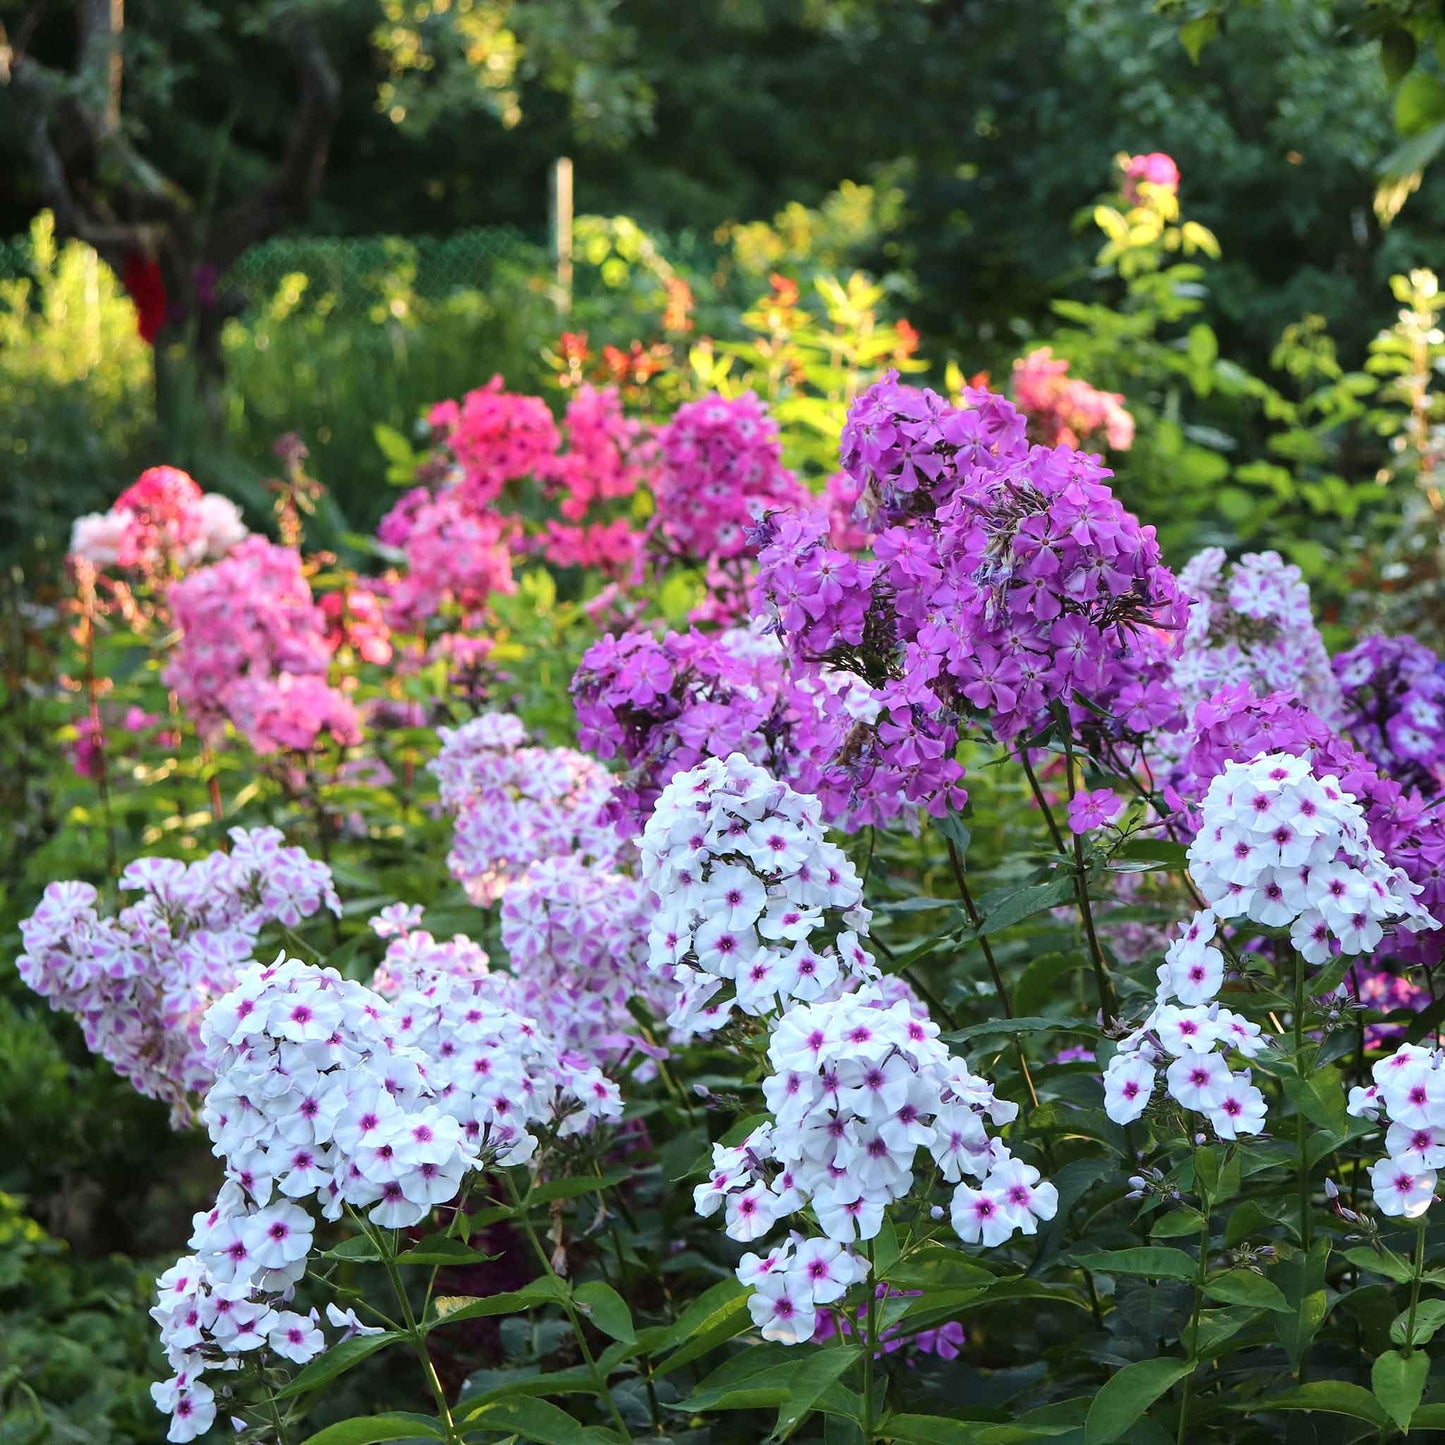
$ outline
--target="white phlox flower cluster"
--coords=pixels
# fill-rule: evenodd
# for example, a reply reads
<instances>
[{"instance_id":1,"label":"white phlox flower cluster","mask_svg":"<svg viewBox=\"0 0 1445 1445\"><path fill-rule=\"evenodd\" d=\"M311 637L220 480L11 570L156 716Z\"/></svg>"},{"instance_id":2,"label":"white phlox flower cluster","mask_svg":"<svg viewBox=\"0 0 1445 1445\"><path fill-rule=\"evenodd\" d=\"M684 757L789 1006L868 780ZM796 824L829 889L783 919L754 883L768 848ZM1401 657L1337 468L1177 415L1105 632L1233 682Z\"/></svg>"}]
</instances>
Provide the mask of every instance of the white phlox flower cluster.
<instances>
[{"instance_id":1,"label":"white phlox flower cluster","mask_svg":"<svg viewBox=\"0 0 1445 1445\"><path fill-rule=\"evenodd\" d=\"M24 949L16 964L23 981L55 1007L77 1017L88 1046L144 1095L169 1102L176 1127L190 1123L193 1103L214 1080L198 1032L206 1007L232 987L241 969L251 963L259 934L271 922L293 927L323 907L341 913L329 868L286 844L279 829L231 829L232 850L215 852L189 865L174 859L149 858L133 861L120 877L120 888L142 895L112 918L101 915L96 888L80 881L50 884L34 914L20 925Z\"/></svg>"},{"instance_id":2,"label":"white phlox flower cluster","mask_svg":"<svg viewBox=\"0 0 1445 1445\"><path fill-rule=\"evenodd\" d=\"M189 1256L162 1278L154 1311L174 1377L152 1389L158 1405L172 1413L171 1440L191 1440L214 1419L214 1388L202 1378L207 1371L235 1369L248 1351L301 1363L326 1347L318 1322L285 1308L305 1270L315 1222L303 1203L311 1199L326 1219L337 1219L348 1205L382 1228L408 1228L457 1195L470 1170L525 1163L538 1145L532 1127L542 1123L568 1134L621 1109L615 1087L598 1074L562 1065L534 1024L486 996L486 982L454 973L420 974L393 1002L328 970L283 957L270 967L252 966L206 1014L200 1031L215 1078L201 1113L227 1177L213 1210L196 1218Z\"/></svg>"},{"instance_id":3,"label":"white phlox flower cluster","mask_svg":"<svg viewBox=\"0 0 1445 1445\"><path fill-rule=\"evenodd\" d=\"M1225 972L1224 956L1214 944L1218 921L1212 910L1202 909L1180 930L1159 967L1155 1006L1140 1027L1123 1040L1104 1072L1105 1113L1121 1125L1138 1118L1151 1100L1162 1068L1167 1094L1186 1109L1205 1114L1218 1137L1225 1139L1261 1132L1267 1110L1261 1091L1253 1084L1250 1069L1232 1069L1230 1055L1252 1059L1269 1045L1258 1025L1216 1002Z\"/></svg>"},{"instance_id":4,"label":"white phlox flower cluster","mask_svg":"<svg viewBox=\"0 0 1445 1445\"><path fill-rule=\"evenodd\" d=\"M573 855L604 862L616 860L625 844L602 814L613 790L610 776L596 760L572 749L531 746L522 720L510 714L486 714L455 729L439 728L443 748L427 767L438 779L442 806L455 817L454 841L447 865L475 903L489 907L530 864L546 858Z\"/></svg>"},{"instance_id":5,"label":"white phlox flower cluster","mask_svg":"<svg viewBox=\"0 0 1445 1445\"><path fill-rule=\"evenodd\" d=\"M1252 1059L1268 1045L1258 1026L1216 1002L1224 975L1224 957L1213 941L1221 921L1243 918L1267 927L1288 928L1292 944L1309 964L1372 951L1390 923L1412 930L1439 926L1415 900L1420 890L1400 869L1391 869L1369 838L1363 813L1334 777L1316 778L1305 760L1280 752L1229 765L1212 781L1204 799L1202 826L1189 851L1189 873L1206 905L1179 931L1159 969L1155 1006L1143 1024L1123 1041L1104 1074L1106 1113L1119 1124L1138 1118L1149 1103L1163 1067L1167 1094L1183 1107L1206 1115L1219 1138L1258 1133L1265 1122L1265 1103L1247 1068L1232 1070L1229 1055Z\"/></svg>"},{"instance_id":6,"label":"white phlox flower cluster","mask_svg":"<svg viewBox=\"0 0 1445 1445\"><path fill-rule=\"evenodd\" d=\"M887 1208L913 1191L917 1151L925 1149L941 1179L954 1185L951 1214L954 1230L966 1243L1001 1244L1019 1230L1031 1235L1057 1208L1057 1191L988 1132L986 1124L1005 1125L1018 1113L939 1041L937 1025L870 984L852 994L791 1006L775 1025L767 1054L774 1071L762 1087L772 1117L735 1147L714 1146L712 1173L695 1191L695 1209L705 1217L723 1210L727 1235L743 1243L759 1239L787 1217L808 1212L830 1248L813 1240L806 1247L824 1250L834 1269L820 1278L828 1290L862 1277L840 1250L879 1234ZM794 1242L771 1267L748 1255L737 1273L759 1293L749 1305L768 1337L793 1342L811 1337L815 1308L837 1298L810 1289L802 1245Z\"/></svg>"},{"instance_id":7,"label":"white phlox flower cluster","mask_svg":"<svg viewBox=\"0 0 1445 1445\"><path fill-rule=\"evenodd\" d=\"M1370 838L1362 809L1332 775L1316 779L1305 759L1274 752L1245 763L1230 763L1211 783L1203 799L1201 829L1189 848L1189 872L1205 902L1220 920L1246 918L1267 927L1289 928L1291 943L1307 962L1320 965L1333 956L1371 953L1380 942L1387 922L1412 932L1440 926L1415 899L1422 890L1400 869L1390 867Z\"/></svg>"},{"instance_id":8,"label":"white phlox flower cluster","mask_svg":"<svg viewBox=\"0 0 1445 1445\"><path fill-rule=\"evenodd\" d=\"M725 760L713 759L675 776L663 791L641 837L642 879L659 899L649 935L649 966L674 980L678 991L668 1023L682 1038L715 1030L727 1021L732 1006L749 1015L765 1016L793 1003L836 997L847 989L879 977L875 963L859 942L871 916L862 903L862 881L842 850L825 839L818 801L796 792L735 752Z\"/></svg>"},{"instance_id":9,"label":"white phlox flower cluster","mask_svg":"<svg viewBox=\"0 0 1445 1445\"><path fill-rule=\"evenodd\" d=\"M1373 1065L1371 1085L1351 1088L1347 1108L1351 1115L1389 1122L1385 1138L1386 1155L1369 1170L1374 1201L1384 1215L1414 1219L1421 1217L1434 1201L1440 1167L1445 1163L1445 1052L1407 1043Z\"/></svg>"}]
</instances>

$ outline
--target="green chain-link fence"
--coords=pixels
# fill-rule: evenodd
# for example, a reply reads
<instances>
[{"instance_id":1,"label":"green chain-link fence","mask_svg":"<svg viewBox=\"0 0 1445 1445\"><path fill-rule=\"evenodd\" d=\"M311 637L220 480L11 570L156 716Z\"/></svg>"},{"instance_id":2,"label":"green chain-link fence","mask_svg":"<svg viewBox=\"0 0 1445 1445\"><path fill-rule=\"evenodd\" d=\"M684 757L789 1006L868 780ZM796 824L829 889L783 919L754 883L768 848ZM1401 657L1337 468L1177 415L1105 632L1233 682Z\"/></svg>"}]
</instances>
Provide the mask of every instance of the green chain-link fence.
<instances>
[{"instance_id":1,"label":"green chain-link fence","mask_svg":"<svg viewBox=\"0 0 1445 1445\"><path fill-rule=\"evenodd\" d=\"M332 295L335 307L342 312L368 307L376 301L383 277L407 275L412 289L420 298L437 299L459 289L484 288L499 265L512 264L539 270L548 264L544 240L512 228L498 227L463 230L444 237L333 237L298 235L273 238L246 251L223 280L222 287L238 291L246 307L263 304L289 273L305 274L311 295ZM20 277L30 273L30 242L25 236L0 240L0 279Z\"/></svg>"}]
</instances>

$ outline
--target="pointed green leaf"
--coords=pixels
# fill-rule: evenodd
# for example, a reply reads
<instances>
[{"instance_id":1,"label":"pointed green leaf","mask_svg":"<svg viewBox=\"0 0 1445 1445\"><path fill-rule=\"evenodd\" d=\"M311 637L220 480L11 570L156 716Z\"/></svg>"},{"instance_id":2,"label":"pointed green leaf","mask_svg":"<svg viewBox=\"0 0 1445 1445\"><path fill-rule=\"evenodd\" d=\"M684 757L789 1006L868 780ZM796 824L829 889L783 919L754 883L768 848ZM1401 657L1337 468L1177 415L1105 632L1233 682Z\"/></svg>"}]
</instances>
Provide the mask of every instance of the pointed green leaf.
<instances>
[{"instance_id":1,"label":"pointed green leaf","mask_svg":"<svg viewBox=\"0 0 1445 1445\"><path fill-rule=\"evenodd\" d=\"M1377 1358L1372 1369L1372 1386L1375 1397L1397 1426L1403 1429L1408 1425L1420 1404L1430 1364L1429 1356L1423 1352L1407 1354L1392 1350Z\"/></svg>"},{"instance_id":2,"label":"pointed green leaf","mask_svg":"<svg viewBox=\"0 0 1445 1445\"><path fill-rule=\"evenodd\" d=\"M375 1335L356 1335L340 1341L306 1366L278 1392L277 1399L290 1398L330 1381L362 1361L393 1343L407 1337L398 1332L386 1332Z\"/></svg>"},{"instance_id":3,"label":"pointed green leaf","mask_svg":"<svg viewBox=\"0 0 1445 1445\"><path fill-rule=\"evenodd\" d=\"M1191 1362L1170 1358L1158 1358L1130 1363L1111 1377L1100 1390L1086 1417L1084 1432L1085 1445L1109 1445L1128 1431L1163 1394L1192 1371Z\"/></svg>"},{"instance_id":4,"label":"pointed green leaf","mask_svg":"<svg viewBox=\"0 0 1445 1445\"><path fill-rule=\"evenodd\" d=\"M1247 1269L1239 1268L1207 1280L1203 1288L1206 1296L1222 1304L1241 1305L1286 1314L1292 1313L1293 1308L1278 1287L1271 1281Z\"/></svg>"},{"instance_id":5,"label":"pointed green leaf","mask_svg":"<svg viewBox=\"0 0 1445 1445\"><path fill-rule=\"evenodd\" d=\"M1072 1256L1072 1263L1094 1272L1115 1275L1136 1275L1152 1278L1194 1279L1197 1272L1196 1260L1181 1250L1165 1246L1141 1246L1105 1252L1093 1252Z\"/></svg>"},{"instance_id":6,"label":"pointed green leaf","mask_svg":"<svg viewBox=\"0 0 1445 1445\"><path fill-rule=\"evenodd\" d=\"M434 1418L416 1414L394 1412L365 1418L354 1418L336 1423L307 1438L303 1445L378 1445L378 1443L428 1436L445 1440L445 1432Z\"/></svg>"},{"instance_id":7,"label":"pointed green leaf","mask_svg":"<svg viewBox=\"0 0 1445 1445\"><path fill-rule=\"evenodd\" d=\"M629 1308L617 1291L603 1281L592 1281L575 1288L574 1298L585 1314L597 1328L615 1340L631 1344L637 1338Z\"/></svg>"}]
</instances>

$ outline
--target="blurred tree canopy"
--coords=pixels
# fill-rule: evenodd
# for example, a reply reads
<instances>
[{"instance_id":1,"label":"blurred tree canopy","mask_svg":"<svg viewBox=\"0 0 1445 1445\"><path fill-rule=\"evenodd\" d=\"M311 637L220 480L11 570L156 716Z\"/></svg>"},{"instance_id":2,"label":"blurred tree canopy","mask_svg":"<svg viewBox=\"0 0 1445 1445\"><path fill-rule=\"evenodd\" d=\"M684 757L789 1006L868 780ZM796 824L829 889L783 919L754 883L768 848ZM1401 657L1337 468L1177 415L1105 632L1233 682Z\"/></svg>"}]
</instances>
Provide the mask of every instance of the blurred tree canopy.
<instances>
[{"instance_id":1,"label":"blurred tree canopy","mask_svg":"<svg viewBox=\"0 0 1445 1445\"><path fill-rule=\"evenodd\" d=\"M1346 350L1362 348L1386 309L1385 277L1437 255L1445 209L1430 178L1388 230L1373 210L1379 168L1397 147L1398 100L1381 53L1427 9L1409 0L1351 7L1314 0L1148 6L1084 0L721 0L681 7L672 0L212 0L0 0L11 60L0 91L0 227L18 232L47 197L26 139L34 108L16 84L16 55L60 74L61 112L86 102L86 28L102 10L125 16L116 49L125 67L117 139L208 218L222 250L246 234L225 219L283 177L307 106L306 69L296 61L296 36L309 35L337 82L324 173L281 221L323 233L439 233L501 222L539 233L546 219L546 170L559 153L577 158L578 210L630 214L661 230L709 233L724 220L766 217L793 200L814 206L845 180L884 180L901 198L852 259L909 280L908 310L932 347L984 366L1003 356L1046 313L1050 297L1089 285L1093 244L1075 219L1104 186L1115 151L1166 149L1180 161L1190 211L1219 235L1226 259L1213 296L1222 341L1261 366L1284 326L1309 312L1323 316ZM1378 9L1401 13L1387 26L1345 22ZM1416 43L1412 70L1433 76L1437 61Z\"/></svg>"}]
</instances>

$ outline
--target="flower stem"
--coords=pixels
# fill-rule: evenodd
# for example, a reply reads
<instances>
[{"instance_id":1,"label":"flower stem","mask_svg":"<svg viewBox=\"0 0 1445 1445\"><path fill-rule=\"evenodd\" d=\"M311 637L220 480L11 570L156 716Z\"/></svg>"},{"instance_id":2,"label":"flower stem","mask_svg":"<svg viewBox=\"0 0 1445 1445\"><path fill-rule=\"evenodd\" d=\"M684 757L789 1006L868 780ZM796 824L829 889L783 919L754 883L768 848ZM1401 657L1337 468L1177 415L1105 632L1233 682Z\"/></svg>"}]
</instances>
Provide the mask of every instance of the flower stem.
<instances>
[{"instance_id":1,"label":"flower stem","mask_svg":"<svg viewBox=\"0 0 1445 1445\"><path fill-rule=\"evenodd\" d=\"M608 1410L622 1440L629 1440L633 1437L618 1409L610 1389L585 1336L584 1328L573 1301L570 1289L558 1275L531 1221L527 1203L519 1195L511 1175L507 1173L505 1180L509 1197L531 1245L546 1275L556 1287L558 1299L571 1325L587 1368L595 1394Z\"/></svg>"},{"instance_id":2,"label":"flower stem","mask_svg":"<svg viewBox=\"0 0 1445 1445\"><path fill-rule=\"evenodd\" d=\"M1312 1240L1312 1212L1310 1206L1310 1180L1307 1156L1308 1124L1303 1111L1297 1111L1297 1118L1299 1231L1303 1250L1308 1253ZM1301 1084L1306 1080L1304 1026L1307 997L1305 981L1305 964L1301 955L1296 951L1293 1012L1293 1027L1295 1066Z\"/></svg>"},{"instance_id":3,"label":"flower stem","mask_svg":"<svg viewBox=\"0 0 1445 1445\"><path fill-rule=\"evenodd\" d=\"M434 1399L449 1445L458 1445L460 1438L442 1385L429 1352L424 1331L420 1328L395 1261L394 1236L388 1231L364 1226L378 1250L402 1314L405 1330L411 1341Z\"/></svg>"},{"instance_id":4,"label":"flower stem","mask_svg":"<svg viewBox=\"0 0 1445 1445\"><path fill-rule=\"evenodd\" d=\"M874 1445L876 1422L875 1375L874 1360L877 1326L877 1298L873 1272L875 1254L873 1241L869 1240L866 1252L869 1264L867 1287L869 1291L866 1308L864 1350L862 1362L863 1392L861 1427L864 1445Z\"/></svg>"},{"instance_id":5,"label":"flower stem","mask_svg":"<svg viewBox=\"0 0 1445 1445\"><path fill-rule=\"evenodd\" d=\"M1405 1354L1412 1354L1414 1350L1414 1331L1418 1308L1420 1289L1424 1272L1426 1223L1423 1216L1417 1221L1417 1234L1414 1254L1410 1300L1405 1337Z\"/></svg>"},{"instance_id":6,"label":"flower stem","mask_svg":"<svg viewBox=\"0 0 1445 1445\"><path fill-rule=\"evenodd\" d=\"M1189 1331L1188 1356L1191 1366L1189 1374L1184 1378L1176 1440L1176 1445L1183 1445L1187 1437L1186 1431L1194 1377L1198 1364L1198 1340L1203 1297L1203 1287L1208 1267L1210 1224L1210 1202L1207 1194L1201 1192L1201 1211L1203 1215L1199 1240L1199 1255L1196 1276L1193 1286L1193 1305Z\"/></svg>"}]
</instances>

